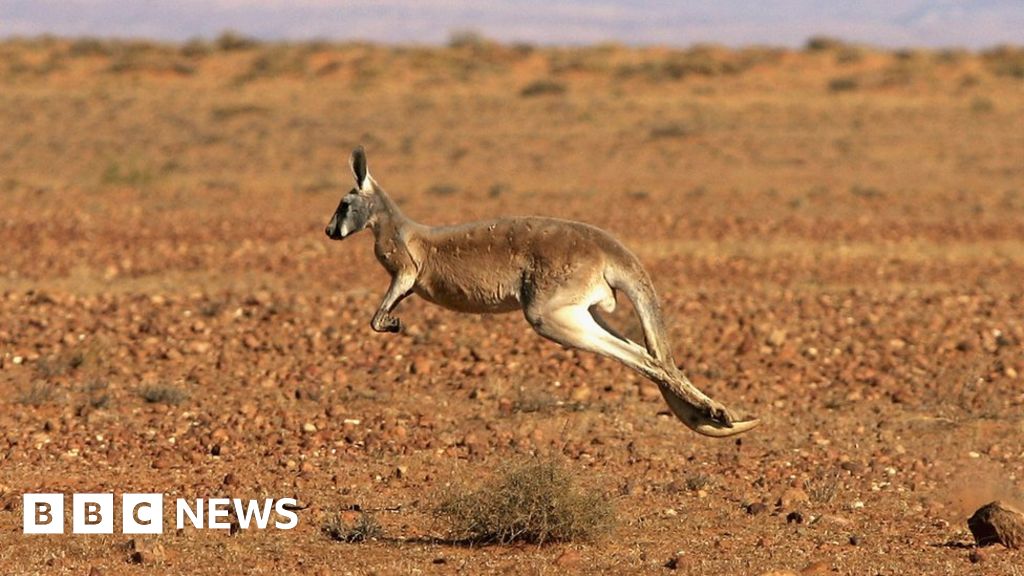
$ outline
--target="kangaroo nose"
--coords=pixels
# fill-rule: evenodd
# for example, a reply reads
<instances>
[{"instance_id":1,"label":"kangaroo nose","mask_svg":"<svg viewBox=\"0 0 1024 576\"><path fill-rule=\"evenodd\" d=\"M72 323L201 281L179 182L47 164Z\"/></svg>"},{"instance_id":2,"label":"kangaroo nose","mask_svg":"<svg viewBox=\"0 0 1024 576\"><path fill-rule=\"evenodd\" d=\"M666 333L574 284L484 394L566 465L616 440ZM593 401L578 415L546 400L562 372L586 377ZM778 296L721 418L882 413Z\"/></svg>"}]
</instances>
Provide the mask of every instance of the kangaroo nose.
<instances>
[{"instance_id":1,"label":"kangaroo nose","mask_svg":"<svg viewBox=\"0 0 1024 576\"><path fill-rule=\"evenodd\" d=\"M333 236L332 235L332 231L330 226L329 226L325 228L325 234L329 237Z\"/></svg>"}]
</instances>

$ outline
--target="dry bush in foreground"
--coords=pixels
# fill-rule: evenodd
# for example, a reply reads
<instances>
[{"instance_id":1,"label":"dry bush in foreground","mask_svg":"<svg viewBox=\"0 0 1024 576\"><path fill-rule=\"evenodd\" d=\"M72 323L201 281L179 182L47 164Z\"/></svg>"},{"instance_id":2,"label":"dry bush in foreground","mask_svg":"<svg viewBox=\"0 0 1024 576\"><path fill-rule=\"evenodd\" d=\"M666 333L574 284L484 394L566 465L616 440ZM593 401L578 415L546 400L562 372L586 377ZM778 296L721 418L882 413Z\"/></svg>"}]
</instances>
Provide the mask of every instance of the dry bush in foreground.
<instances>
[{"instance_id":1,"label":"dry bush in foreground","mask_svg":"<svg viewBox=\"0 0 1024 576\"><path fill-rule=\"evenodd\" d=\"M528 460L510 465L499 471L496 476L474 491L460 488L450 490L434 510L434 515L448 523L454 536L470 542L506 544L518 541L540 544L553 541L571 541L592 539L608 529L614 516L610 504L602 495L584 492L577 484L572 474L556 462L544 460Z\"/></svg>"}]
</instances>

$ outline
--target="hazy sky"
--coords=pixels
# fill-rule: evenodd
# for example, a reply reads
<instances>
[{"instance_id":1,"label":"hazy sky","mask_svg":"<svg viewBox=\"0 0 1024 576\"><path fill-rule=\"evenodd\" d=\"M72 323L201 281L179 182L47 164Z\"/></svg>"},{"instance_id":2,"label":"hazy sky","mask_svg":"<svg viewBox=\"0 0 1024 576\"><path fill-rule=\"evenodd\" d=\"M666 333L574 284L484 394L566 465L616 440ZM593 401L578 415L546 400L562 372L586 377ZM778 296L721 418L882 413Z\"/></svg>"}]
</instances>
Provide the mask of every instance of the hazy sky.
<instances>
[{"instance_id":1,"label":"hazy sky","mask_svg":"<svg viewBox=\"0 0 1024 576\"><path fill-rule=\"evenodd\" d=\"M0 36L41 34L140 37L180 40L198 36L213 37L226 28L266 39L356 39L395 43L439 43L447 41L452 31L473 30L498 40L566 44L617 41L632 44L662 44L685 45L697 42L714 42L734 45L755 43L796 46L810 36L820 34L887 46L951 46L982 47L1002 43L1024 44L1024 0L874 0L856 1L774 0L722 0L705 2L621 0L481 0L462 2L438 0L87 0L0 0Z\"/></svg>"}]
</instances>

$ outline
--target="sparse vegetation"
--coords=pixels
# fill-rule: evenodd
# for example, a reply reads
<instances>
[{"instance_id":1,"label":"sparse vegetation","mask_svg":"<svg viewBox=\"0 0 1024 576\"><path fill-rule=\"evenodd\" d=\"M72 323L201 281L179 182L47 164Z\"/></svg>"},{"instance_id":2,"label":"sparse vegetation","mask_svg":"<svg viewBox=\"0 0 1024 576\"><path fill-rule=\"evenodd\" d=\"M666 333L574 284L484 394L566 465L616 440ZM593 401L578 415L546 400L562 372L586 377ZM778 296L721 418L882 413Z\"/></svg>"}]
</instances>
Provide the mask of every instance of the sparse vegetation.
<instances>
[{"instance_id":1,"label":"sparse vegetation","mask_svg":"<svg viewBox=\"0 0 1024 576\"><path fill-rule=\"evenodd\" d=\"M47 379L65 375L75 370L84 364L85 360L85 356L83 351L78 349L69 350L47 357L39 359L36 363L36 370L40 377Z\"/></svg>"},{"instance_id":2,"label":"sparse vegetation","mask_svg":"<svg viewBox=\"0 0 1024 576\"><path fill-rule=\"evenodd\" d=\"M266 47L253 59L247 71L236 78L236 82L243 83L255 80L285 76L302 76L308 73L308 52L299 47L283 44L279 44Z\"/></svg>"},{"instance_id":3,"label":"sparse vegetation","mask_svg":"<svg viewBox=\"0 0 1024 576\"><path fill-rule=\"evenodd\" d=\"M459 192L459 187L453 184L443 183L439 183L430 186L426 191L427 194L433 196L445 197L454 195Z\"/></svg>"},{"instance_id":4,"label":"sparse vegetation","mask_svg":"<svg viewBox=\"0 0 1024 576\"><path fill-rule=\"evenodd\" d=\"M805 51L812 52L837 51L843 49L848 48L848 44L844 41L837 38L826 36L814 36L809 38L805 45Z\"/></svg>"},{"instance_id":5,"label":"sparse vegetation","mask_svg":"<svg viewBox=\"0 0 1024 576\"><path fill-rule=\"evenodd\" d=\"M860 87L860 82L856 76L840 76L830 80L828 84L828 89L833 92L847 92L855 90Z\"/></svg>"},{"instance_id":6,"label":"sparse vegetation","mask_svg":"<svg viewBox=\"0 0 1024 576\"><path fill-rule=\"evenodd\" d=\"M593 539L610 528L613 516L612 507L603 495L585 492L577 483L576 479L560 464L551 460L527 460L510 465L499 471L496 476L477 489L456 488L446 493L435 510L435 515L446 522L455 536L476 543L507 544L518 541L539 544L558 541L567 542Z\"/></svg>"},{"instance_id":7,"label":"sparse vegetation","mask_svg":"<svg viewBox=\"0 0 1024 576\"><path fill-rule=\"evenodd\" d=\"M873 49L816 51L705 47L690 59L672 48L623 46L515 47L484 41L432 47L358 43L286 44L307 58L308 71L232 83L276 43L224 52L213 39L185 45L139 42L138 58L191 63L193 75L145 67L111 73L122 39L11 39L0 42L0 245L0 466L14 514L21 491L159 491L179 497L300 497L300 529L274 532L272 554L257 554L266 533L225 531L222 547L190 530L163 542L178 573L198 572L241 554L259 571L296 568L272 557L299 557L306 572L350 566L365 572L650 573L679 551L677 573L742 574L832 560L834 571L944 573L954 567L1012 574L1017 557L991 552L974 568L962 550L928 545L965 535L965 514L940 502L949 493L979 494L986 482L955 483L958 470L1010 485L1021 443L1022 311L1024 179L1019 121L1024 95L1006 52ZM534 336L520 314L467 318L415 299L402 303L403 337L375 337L367 324L386 284L367 232L341 243L327 241L321 230L351 181L345 157L357 142L369 148L373 173L413 218L432 225L527 213L582 220L612 231L644 262L662 295L677 362L701 385L765 424L741 443L702 441L675 421L655 386L595 354L567 352ZM596 545L470 547L484 540L542 538L510 515L506 461L552 453L580 480L582 497L615 502L624 520ZM82 555L66 537L41 557L19 530L6 530L0 543L23 570L78 573L124 562L120 548ZM608 321L641 345L644 334L622 293ZM448 478L463 482L443 494L461 497L459 525L432 513ZM353 509L332 517L336 500L373 502L383 535ZM564 84L564 94L523 97L520 90L538 78ZM832 92L827 83L838 76L857 80L855 90ZM695 544L722 537L722 546L704 555ZM791 512L804 514L804 524L785 524Z\"/></svg>"},{"instance_id":8,"label":"sparse vegetation","mask_svg":"<svg viewBox=\"0 0 1024 576\"><path fill-rule=\"evenodd\" d=\"M998 76L1008 77L1018 79L1024 79L1024 47L1012 46L1001 46L985 52L983 52L982 57L992 72Z\"/></svg>"},{"instance_id":9,"label":"sparse vegetation","mask_svg":"<svg viewBox=\"0 0 1024 576\"><path fill-rule=\"evenodd\" d=\"M100 183L105 186L119 187L142 188L146 187L154 181L156 177L155 173L147 167L133 164L125 165L118 161L111 161L105 168L100 177Z\"/></svg>"},{"instance_id":10,"label":"sparse vegetation","mask_svg":"<svg viewBox=\"0 0 1024 576\"><path fill-rule=\"evenodd\" d=\"M235 51L248 50L254 48L259 45L258 41L252 38L240 34L234 31L226 30L219 35L214 42L214 44L218 50L228 52Z\"/></svg>"},{"instance_id":11,"label":"sparse vegetation","mask_svg":"<svg viewBox=\"0 0 1024 576\"><path fill-rule=\"evenodd\" d=\"M823 474L807 485L806 491L811 502L822 505L831 503L839 492L842 484L841 478L841 474L834 472L829 474Z\"/></svg>"},{"instance_id":12,"label":"sparse vegetation","mask_svg":"<svg viewBox=\"0 0 1024 576\"><path fill-rule=\"evenodd\" d=\"M648 134L650 139L654 140L667 139L678 139L690 136L695 133L695 129L689 124L682 122L663 122L651 127Z\"/></svg>"},{"instance_id":13,"label":"sparse vegetation","mask_svg":"<svg viewBox=\"0 0 1024 576\"><path fill-rule=\"evenodd\" d=\"M524 97L531 97L547 95L560 95L566 93L567 89L566 85L562 82L549 79L542 79L533 82L523 87L520 91L520 95Z\"/></svg>"},{"instance_id":14,"label":"sparse vegetation","mask_svg":"<svg viewBox=\"0 0 1024 576\"><path fill-rule=\"evenodd\" d=\"M365 511L360 511L354 521L346 521L346 513L336 513L330 515L321 528L322 532L333 540L349 543L356 543L378 539L383 536L383 531L378 521L374 515Z\"/></svg>"},{"instance_id":15,"label":"sparse vegetation","mask_svg":"<svg viewBox=\"0 0 1024 576\"><path fill-rule=\"evenodd\" d=\"M37 407L47 404L54 399L56 388L53 383L43 380L35 380L28 387L20 392L17 397L17 402L23 405Z\"/></svg>"},{"instance_id":16,"label":"sparse vegetation","mask_svg":"<svg viewBox=\"0 0 1024 576\"><path fill-rule=\"evenodd\" d=\"M178 405L189 398L187 392L177 387L165 385L147 385L139 390L139 395L146 403L172 405Z\"/></svg>"}]
</instances>

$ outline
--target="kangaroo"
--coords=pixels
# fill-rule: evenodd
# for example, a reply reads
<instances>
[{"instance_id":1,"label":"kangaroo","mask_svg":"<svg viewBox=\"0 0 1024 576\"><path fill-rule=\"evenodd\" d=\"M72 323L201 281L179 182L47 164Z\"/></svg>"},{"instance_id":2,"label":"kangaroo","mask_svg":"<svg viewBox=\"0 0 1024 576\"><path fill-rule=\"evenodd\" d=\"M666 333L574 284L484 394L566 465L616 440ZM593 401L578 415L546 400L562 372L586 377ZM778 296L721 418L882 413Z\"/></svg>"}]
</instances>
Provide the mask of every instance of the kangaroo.
<instances>
[{"instance_id":1,"label":"kangaroo","mask_svg":"<svg viewBox=\"0 0 1024 576\"><path fill-rule=\"evenodd\" d=\"M462 313L498 313L522 310L528 323L538 334L563 346L580 349L615 359L656 383L672 412L693 431L710 437L726 437L749 431L761 422L757 419L737 421L724 406L699 391L676 365L669 346L665 325L651 280L637 258L607 232L584 223L543 217L502 218L453 226L431 227L409 220L369 173L364 150L360 145L352 152L350 163L356 186L343 196L324 233L333 240L341 240L369 227L375 236L375 256L391 276L391 283L370 324L376 332L400 332L402 322L391 313L402 300L413 293L428 301ZM600 314L613 312L619 290L631 300L642 324L645 346L632 341L611 328Z\"/></svg>"}]
</instances>

